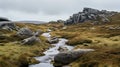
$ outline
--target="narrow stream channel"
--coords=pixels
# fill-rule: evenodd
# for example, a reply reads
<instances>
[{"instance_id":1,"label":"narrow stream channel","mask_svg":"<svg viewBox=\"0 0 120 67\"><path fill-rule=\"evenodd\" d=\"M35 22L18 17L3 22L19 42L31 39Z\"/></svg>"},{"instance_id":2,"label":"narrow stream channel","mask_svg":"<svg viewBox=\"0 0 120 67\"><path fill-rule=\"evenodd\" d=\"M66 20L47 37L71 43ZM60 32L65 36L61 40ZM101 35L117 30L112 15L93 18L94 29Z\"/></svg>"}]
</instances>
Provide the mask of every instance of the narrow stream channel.
<instances>
[{"instance_id":1,"label":"narrow stream channel","mask_svg":"<svg viewBox=\"0 0 120 67\"><path fill-rule=\"evenodd\" d=\"M59 49L58 51L59 47L65 47L69 50L72 50L74 48L71 46L69 46L65 44L68 40L63 38L59 38L59 42L55 44L50 44L55 46L53 47L48 49L48 50L42 53L46 54L44 56L36 57L34 58L39 61L41 62L39 64L29 65L29 67L54 67L52 63L51 65L51 62L53 59L55 55L59 53ZM50 33L43 33L42 36L46 37L48 39L52 38L51 37Z\"/></svg>"}]
</instances>

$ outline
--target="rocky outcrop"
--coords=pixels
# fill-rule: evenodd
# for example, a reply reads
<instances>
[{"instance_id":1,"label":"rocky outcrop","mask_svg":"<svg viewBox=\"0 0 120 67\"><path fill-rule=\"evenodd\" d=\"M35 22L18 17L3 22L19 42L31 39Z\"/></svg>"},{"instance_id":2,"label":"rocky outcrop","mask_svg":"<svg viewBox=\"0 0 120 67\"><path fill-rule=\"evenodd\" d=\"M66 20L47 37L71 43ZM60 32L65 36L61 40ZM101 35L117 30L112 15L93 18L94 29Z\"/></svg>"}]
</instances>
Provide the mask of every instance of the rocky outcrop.
<instances>
[{"instance_id":1,"label":"rocky outcrop","mask_svg":"<svg viewBox=\"0 0 120 67\"><path fill-rule=\"evenodd\" d=\"M85 53L90 52L95 50L92 49L79 49L75 50L66 52L62 52L58 54L54 57L54 63L55 61L54 65L56 66L60 66L71 63L72 62L77 59L82 55Z\"/></svg>"},{"instance_id":2,"label":"rocky outcrop","mask_svg":"<svg viewBox=\"0 0 120 67\"><path fill-rule=\"evenodd\" d=\"M70 24L81 23L89 20L103 22L109 22L111 21L107 18L115 14L116 12L109 11L103 10L100 11L100 10L89 8L84 8L83 11L78 13L72 15L72 17L71 15L69 19L65 21L65 24Z\"/></svg>"},{"instance_id":3,"label":"rocky outcrop","mask_svg":"<svg viewBox=\"0 0 120 67\"><path fill-rule=\"evenodd\" d=\"M15 24L15 23L8 21L1 21L0 24L0 29L7 29L11 31L13 30L17 30L17 28Z\"/></svg>"},{"instance_id":4,"label":"rocky outcrop","mask_svg":"<svg viewBox=\"0 0 120 67\"><path fill-rule=\"evenodd\" d=\"M0 17L0 22L3 21L10 21L10 20L6 18Z\"/></svg>"}]
</instances>

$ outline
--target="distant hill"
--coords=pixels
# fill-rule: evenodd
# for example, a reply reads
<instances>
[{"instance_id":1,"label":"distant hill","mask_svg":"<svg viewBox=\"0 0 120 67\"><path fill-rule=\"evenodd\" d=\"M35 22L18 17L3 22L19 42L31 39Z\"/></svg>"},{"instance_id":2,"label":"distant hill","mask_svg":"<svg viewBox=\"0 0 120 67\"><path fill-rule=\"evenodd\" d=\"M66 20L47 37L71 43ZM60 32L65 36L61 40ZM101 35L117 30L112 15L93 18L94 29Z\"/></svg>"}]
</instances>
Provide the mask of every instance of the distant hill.
<instances>
[{"instance_id":1,"label":"distant hill","mask_svg":"<svg viewBox=\"0 0 120 67\"><path fill-rule=\"evenodd\" d=\"M39 24L43 24L48 22L40 21L15 21L13 22L20 23L28 23Z\"/></svg>"}]
</instances>

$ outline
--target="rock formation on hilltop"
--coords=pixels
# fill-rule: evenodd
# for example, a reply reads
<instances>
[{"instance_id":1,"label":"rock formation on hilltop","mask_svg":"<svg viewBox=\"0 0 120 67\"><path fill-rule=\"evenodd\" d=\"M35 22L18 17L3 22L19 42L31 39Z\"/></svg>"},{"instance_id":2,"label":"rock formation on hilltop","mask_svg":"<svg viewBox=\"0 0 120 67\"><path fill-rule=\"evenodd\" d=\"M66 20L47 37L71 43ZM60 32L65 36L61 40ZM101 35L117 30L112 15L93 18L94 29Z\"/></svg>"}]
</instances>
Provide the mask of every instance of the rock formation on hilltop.
<instances>
[{"instance_id":1,"label":"rock formation on hilltop","mask_svg":"<svg viewBox=\"0 0 120 67\"><path fill-rule=\"evenodd\" d=\"M17 30L17 28L15 24L16 23L14 23L8 19L6 18L0 17L0 29L5 29L13 31L11 30Z\"/></svg>"},{"instance_id":2,"label":"rock formation on hilltop","mask_svg":"<svg viewBox=\"0 0 120 67\"><path fill-rule=\"evenodd\" d=\"M6 18L0 17L0 21L10 21L10 20Z\"/></svg>"},{"instance_id":3,"label":"rock formation on hilltop","mask_svg":"<svg viewBox=\"0 0 120 67\"><path fill-rule=\"evenodd\" d=\"M100 10L89 8L84 8L83 11L78 13L72 15L72 17L71 15L69 19L65 21L65 24L69 24L80 23L90 20L94 21L95 23L98 22L105 22L103 23L107 22L111 22L110 21L108 18L108 17L113 16L116 12L109 11L103 10L100 11Z\"/></svg>"},{"instance_id":4,"label":"rock formation on hilltop","mask_svg":"<svg viewBox=\"0 0 120 67\"><path fill-rule=\"evenodd\" d=\"M0 21L0 29L5 29L13 31L11 30L17 30L17 26L15 25L16 24L10 21Z\"/></svg>"}]
</instances>

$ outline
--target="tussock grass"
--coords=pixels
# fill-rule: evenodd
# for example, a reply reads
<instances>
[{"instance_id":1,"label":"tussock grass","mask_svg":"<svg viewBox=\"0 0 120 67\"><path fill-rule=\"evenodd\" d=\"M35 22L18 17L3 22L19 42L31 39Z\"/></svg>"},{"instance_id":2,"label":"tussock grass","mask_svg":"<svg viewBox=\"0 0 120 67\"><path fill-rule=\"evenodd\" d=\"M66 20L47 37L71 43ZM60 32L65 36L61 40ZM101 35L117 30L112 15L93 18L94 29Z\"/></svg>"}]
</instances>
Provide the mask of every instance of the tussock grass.
<instances>
[{"instance_id":1,"label":"tussock grass","mask_svg":"<svg viewBox=\"0 0 120 67\"><path fill-rule=\"evenodd\" d=\"M114 27L118 26L119 24L120 26L120 20L119 22L120 14L118 14L111 17L111 22L110 22L106 24L96 25L92 25L89 23L79 24L69 25L68 24L67 29L58 29L58 30L51 33L53 36L57 36L61 37L66 38L70 41L67 42L67 44L75 46L75 49L95 49L95 51L93 52L88 53L81 56L75 61L69 64L70 65L73 67L120 67L120 30L115 29L113 30L109 30L109 27L113 26Z\"/></svg>"},{"instance_id":2,"label":"tussock grass","mask_svg":"<svg viewBox=\"0 0 120 67\"><path fill-rule=\"evenodd\" d=\"M79 36L79 34L75 32L76 33L72 32L68 32L60 31L56 31L58 32L54 32L53 31L52 36L58 36L62 38L70 39L76 37L78 34Z\"/></svg>"},{"instance_id":3,"label":"tussock grass","mask_svg":"<svg viewBox=\"0 0 120 67\"><path fill-rule=\"evenodd\" d=\"M17 31L11 31L5 30L1 30L0 32L2 35L0 37L0 67L26 67L30 64L37 63L39 62L37 61L32 57L39 56L43 55L43 54L42 52L46 50L44 49L47 49L50 45L46 42L46 38L42 36L39 36L39 37L41 41L40 43L36 43L33 45L23 45L17 42L23 40L21 39L20 38L15 36L15 35ZM44 27L45 26L39 26L32 24L16 23L20 28L27 26L33 30L33 31L37 31L35 30L40 29Z\"/></svg>"},{"instance_id":4,"label":"tussock grass","mask_svg":"<svg viewBox=\"0 0 120 67\"><path fill-rule=\"evenodd\" d=\"M74 45L72 46L77 45L87 43L92 43L92 40L86 38L80 37L76 37L71 39L66 43L69 45Z\"/></svg>"}]
</instances>

